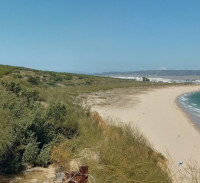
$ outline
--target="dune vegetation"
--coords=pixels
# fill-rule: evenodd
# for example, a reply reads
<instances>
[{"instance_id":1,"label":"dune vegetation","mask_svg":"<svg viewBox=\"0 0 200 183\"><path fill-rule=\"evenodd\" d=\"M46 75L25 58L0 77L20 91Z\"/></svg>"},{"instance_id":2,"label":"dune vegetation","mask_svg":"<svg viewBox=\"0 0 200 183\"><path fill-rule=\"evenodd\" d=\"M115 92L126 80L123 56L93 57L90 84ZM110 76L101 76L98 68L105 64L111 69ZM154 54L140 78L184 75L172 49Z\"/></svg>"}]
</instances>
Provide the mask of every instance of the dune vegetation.
<instances>
[{"instance_id":1,"label":"dune vegetation","mask_svg":"<svg viewBox=\"0 0 200 183\"><path fill-rule=\"evenodd\" d=\"M24 68L0 65L0 131L0 170L1 174L13 174L34 166L41 166L45 167L53 163L65 171L70 171L70 164L89 165L90 172L95 178L96 182L103 183L103 182L112 183L125 182L136 183L163 183L171 182L166 165L166 160L161 154L154 152L150 145L140 132L135 128L133 129L128 126L117 126L105 123L97 113L92 113L90 110L79 105L76 96L83 93L87 93L115 88L128 87L144 87L166 85L159 83L141 82L86 75L33 70Z\"/></svg>"}]
</instances>

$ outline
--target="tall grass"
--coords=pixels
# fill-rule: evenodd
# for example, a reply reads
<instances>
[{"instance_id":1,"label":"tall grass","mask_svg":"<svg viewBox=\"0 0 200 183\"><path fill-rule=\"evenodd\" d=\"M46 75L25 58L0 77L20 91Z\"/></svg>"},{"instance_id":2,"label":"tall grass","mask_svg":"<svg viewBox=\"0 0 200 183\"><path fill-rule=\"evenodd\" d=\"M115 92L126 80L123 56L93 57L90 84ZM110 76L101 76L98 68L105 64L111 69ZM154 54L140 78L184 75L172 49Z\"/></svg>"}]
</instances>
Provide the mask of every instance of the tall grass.
<instances>
[{"instance_id":1,"label":"tall grass","mask_svg":"<svg viewBox=\"0 0 200 183\"><path fill-rule=\"evenodd\" d=\"M60 143L55 146L51 151L52 161L62 169L70 171L73 166L80 165L88 165L91 173L95 178L97 183L119 183L123 182L132 183L171 183L171 179L168 173L168 170L165 164L165 158L160 154L155 152L147 141L137 128L132 128L129 126L116 126L113 124L107 125L98 114L93 114L88 110L83 108L73 103L76 99L75 97L82 93L88 93L102 90L106 90L115 88L130 87L165 86L166 84L143 82L138 82L129 80L125 80L85 75L39 71L23 68L5 66L0 66L0 75L2 81L14 82L20 84L28 90L26 91L38 89L40 95L38 103L42 101L45 107L48 108L51 103L59 102L66 105L66 122L72 127L76 124L78 124L77 128L78 132L76 136L72 138L63 138ZM4 132L4 124L0 119L0 134ZM6 114L1 108L0 114L2 120ZM33 85L30 81L31 76L33 82L36 77L38 82ZM8 135L4 138L10 138Z\"/></svg>"},{"instance_id":2,"label":"tall grass","mask_svg":"<svg viewBox=\"0 0 200 183\"><path fill-rule=\"evenodd\" d=\"M176 169L172 168L171 171L171 175L169 175L173 178L173 182L176 183L200 183L200 168L196 161L191 159L190 160L186 160L183 165L181 165L177 168Z\"/></svg>"},{"instance_id":3,"label":"tall grass","mask_svg":"<svg viewBox=\"0 0 200 183\"><path fill-rule=\"evenodd\" d=\"M163 157L159 154L153 151L150 145L143 135L139 132L137 128L133 128L128 125L114 126L116 125L106 126L102 127L102 120L98 116L98 119L92 119L91 124L85 125L82 130L82 134L78 137L72 140L65 140L58 148L62 149L62 152L68 153L68 167L66 166L66 162L61 162L60 166L63 166L70 171L70 163L72 167L72 162L76 162L80 165L88 165L91 173L94 177L98 183L119 183L123 182L132 183L170 183L171 179L168 174L166 165ZM96 124L96 120L100 120L100 124Z\"/></svg>"}]
</instances>

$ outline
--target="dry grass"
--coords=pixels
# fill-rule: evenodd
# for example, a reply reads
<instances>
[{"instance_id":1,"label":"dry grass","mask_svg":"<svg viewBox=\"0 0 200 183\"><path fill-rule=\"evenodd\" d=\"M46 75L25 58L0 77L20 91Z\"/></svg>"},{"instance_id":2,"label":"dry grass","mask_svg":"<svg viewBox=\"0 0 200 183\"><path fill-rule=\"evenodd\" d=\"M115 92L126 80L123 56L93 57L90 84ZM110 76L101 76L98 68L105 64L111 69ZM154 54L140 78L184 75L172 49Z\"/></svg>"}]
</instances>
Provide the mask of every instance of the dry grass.
<instances>
[{"instance_id":1,"label":"dry grass","mask_svg":"<svg viewBox=\"0 0 200 183\"><path fill-rule=\"evenodd\" d=\"M132 183L170 183L172 182L165 164L165 158L160 154L155 152L143 135L139 132L137 128L132 128L129 126L115 126L114 124L108 125L103 120L96 112L92 114L87 111L80 108L75 105L72 105L74 97L82 93L89 93L101 90L106 90L115 88L134 87L144 87L165 86L166 84L153 83L147 82L138 82L129 80L125 80L101 77L72 74L39 71L22 68L16 68L4 67L1 80L19 83L24 87L31 89L37 89L40 93L40 99L47 107L52 102L58 101L63 103L67 106L69 122L77 122L79 125L79 135L71 139L65 139L52 150L52 160L62 168L70 170L70 163L75 161L80 165L89 165L90 172L95 178L97 183L119 183L123 182ZM38 77L40 81L38 85L33 85L26 79L31 76ZM195 182L196 172L200 169L188 167L194 172L191 175ZM7 72L7 68L10 70Z\"/></svg>"},{"instance_id":2,"label":"dry grass","mask_svg":"<svg viewBox=\"0 0 200 183\"><path fill-rule=\"evenodd\" d=\"M65 152L71 156L68 163L70 166L70 161L76 160L78 163L78 165L89 165L90 173L96 178L96 182L103 183L113 183L111 182L119 183L123 182L132 183L170 183L171 181L170 177L168 176L167 167L164 169L159 166L166 166L162 162L163 157L159 154L153 151L147 140L144 137L138 130L137 128L132 128L129 126L117 126L113 125L108 126L97 114L93 114L92 117L91 124L83 129L81 136L75 139L71 140L65 140L60 146L61 149L65 149ZM63 166L61 161L60 166Z\"/></svg>"}]
</instances>

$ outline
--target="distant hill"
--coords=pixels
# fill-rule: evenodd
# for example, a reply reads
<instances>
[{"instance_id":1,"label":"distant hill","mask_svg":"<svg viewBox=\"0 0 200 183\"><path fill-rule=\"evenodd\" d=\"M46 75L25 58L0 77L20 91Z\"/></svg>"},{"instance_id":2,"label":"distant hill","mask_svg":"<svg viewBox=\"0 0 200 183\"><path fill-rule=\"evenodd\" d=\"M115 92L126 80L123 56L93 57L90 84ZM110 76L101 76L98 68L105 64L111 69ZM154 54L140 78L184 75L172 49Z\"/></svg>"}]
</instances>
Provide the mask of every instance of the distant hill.
<instances>
[{"instance_id":1,"label":"distant hill","mask_svg":"<svg viewBox=\"0 0 200 183\"><path fill-rule=\"evenodd\" d=\"M144 71L123 72L105 72L97 75L106 76L136 76L141 77L139 76L154 77L173 78L177 78L184 79L182 78L195 79L200 79L200 70L146 70Z\"/></svg>"}]
</instances>

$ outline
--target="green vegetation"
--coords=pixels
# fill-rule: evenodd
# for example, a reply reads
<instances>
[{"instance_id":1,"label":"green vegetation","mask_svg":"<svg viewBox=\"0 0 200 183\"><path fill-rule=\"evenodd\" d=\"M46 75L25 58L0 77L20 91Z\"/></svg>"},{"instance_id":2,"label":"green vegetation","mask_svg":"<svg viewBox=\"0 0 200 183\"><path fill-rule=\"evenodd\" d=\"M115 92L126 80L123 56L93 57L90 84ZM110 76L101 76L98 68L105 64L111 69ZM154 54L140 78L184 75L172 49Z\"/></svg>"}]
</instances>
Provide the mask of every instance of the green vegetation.
<instances>
[{"instance_id":1,"label":"green vegetation","mask_svg":"<svg viewBox=\"0 0 200 183\"><path fill-rule=\"evenodd\" d=\"M61 104L53 104L46 108L42 107L42 106L38 101L38 92L34 91L28 91L24 89L19 85L14 83L4 83L2 84L7 87L1 89L0 98L1 117L2 121L0 124L0 132L4 138L0 139L0 172L10 173L17 172L24 169L26 165L41 165L45 166L50 162L48 157L42 157L46 155L44 152L49 146L53 146L54 142L58 140L60 136L67 138L71 138L76 131L68 124L64 123L67 117L62 115L67 113L65 107L61 110L60 109ZM56 112L56 117L49 114L49 111L52 111L52 107ZM67 131L59 130L61 127ZM69 134L66 133L70 130ZM50 156L50 150L49 153Z\"/></svg>"},{"instance_id":2,"label":"green vegetation","mask_svg":"<svg viewBox=\"0 0 200 183\"><path fill-rule=\"evenodd\" d=\"M118 127L112 126L102 129L101 126L98 126L99 118L96 119L93 118L93 123L94 121L98 122L92 125L86 123L82 130L82 135L76 138L70 140L66 140L57 147L56 148L53 158L55 160L60 159L64 153L67 160L62 162L56 161L60 166L68 168L69 161L77 162L79 164L84 164L89 165L90 169L90 173L95 177L96 181L101 183L106 182L106 183L113 182L117 183L126 182L139 182L148 183L155 182L159 183L164 182L171 182L166 170L165 172L159 165L159 161L163 167L165 166L164 162L151 148L144 137L136 130L138 129L133 129L128 126L124 126ZM90 133L88 133L88 128L90 129Z\"/></svg>"},{"instance_id":3,"label":"green vegetation","mask_svg":"<svg viewBox=\"0 0 200 183\"><path fill-rule=\"evenodd\" d=\"M14 82L21 84L29 88L34 88L38 90L43 100L50 99L55 96L58 96L57 93L63 95L63 92L65 95L76 96L82 93L88 93L97 91L102 90L106 90L115 88L130 87L138 87L155 86L166 85L166 84L146 82L141 82L130 80L119 79L104 77L85 75L79 74L63 73L59 73L48 71L41 71L23 68L7 66L0 66L1 67L6 70L10 69L9 75L4 74L1 80L5 81ZM66 97L62 97L58 100L61 100ZM52 95L49 98L48 95Z\"/></svg>"},{"instance_id":4,"label":"green vegetation","mask_svg":"<svg viewBox=\"0 0 200 183\"><path fill-rule=\"evenodd\" d=\"M76 74L60 73L34 70L23 68L7 66L0 66L1 75L0 110L0 172L5 173L13 173L18 172L30 166L44 166L54 163L68 170L70 162L76 159L79 163L89 165L91 174L93 174L97 182L101 183L106 182L110 183L127 182L136 182L149 183L154 182L158 183L171 182L166 170L163 170L165 158L153 151L143 136L135 129L131 129L127 126L121 127L107 126L98 114L94 114L78 105L76 98L78 94L123 87L135 87L158 86L165 84L157 84L149 82L142 82Z\"/></svg>"},{"instance_id":5,"label":"green vegetation","mask_svg":"<svg viewBox=\"0 0 200 183\"><path fill-rule=\"evenodd\" d=\"M27 81L33 85L39 85L40 81L38 77L35 77L29 76L27 80Z\"/></svg>"},{"instance_id":6,"label":"green vegetation","mask_svg":"<svg viewBox=\"0 0 200 183\"><path fill-rule=\"evenodd\" d=\"M0 77L5 76L3 75L7 75L13 71L13 67L9 66L4 66L3 64L0 68Z\"/></svg>"}]
</instances>

